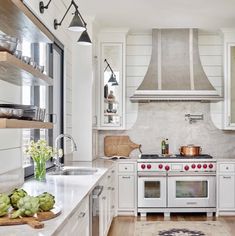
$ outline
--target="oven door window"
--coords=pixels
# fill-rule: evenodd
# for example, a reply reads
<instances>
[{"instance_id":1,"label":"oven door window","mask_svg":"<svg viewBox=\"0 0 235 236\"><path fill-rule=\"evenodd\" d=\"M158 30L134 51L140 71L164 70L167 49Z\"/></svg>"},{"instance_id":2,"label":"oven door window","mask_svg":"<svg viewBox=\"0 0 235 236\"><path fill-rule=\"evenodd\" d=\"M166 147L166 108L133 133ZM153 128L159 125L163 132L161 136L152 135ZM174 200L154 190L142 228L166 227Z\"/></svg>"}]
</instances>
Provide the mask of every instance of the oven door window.
<instances>
[{"instance_id":1,"label":"oven door window","mask_svg":"<svg viewBox=\"0 0 235 236\"><path fill-rule=\"evenodd\" d=\"M176 198L208 198L208 181L176 181Z\"/></svg>"},{"instance_id":2,"label":"oven door window","mask_svg":"<svg viewBox=\"0 0 235 236\"><path fill-rule=\"evenodd\" d=\"M145 188L144 194L144 198L158 198L162 197L160 195L160 181L145 181L144 184L144 190Z\"/></svg>"}]
</instances>

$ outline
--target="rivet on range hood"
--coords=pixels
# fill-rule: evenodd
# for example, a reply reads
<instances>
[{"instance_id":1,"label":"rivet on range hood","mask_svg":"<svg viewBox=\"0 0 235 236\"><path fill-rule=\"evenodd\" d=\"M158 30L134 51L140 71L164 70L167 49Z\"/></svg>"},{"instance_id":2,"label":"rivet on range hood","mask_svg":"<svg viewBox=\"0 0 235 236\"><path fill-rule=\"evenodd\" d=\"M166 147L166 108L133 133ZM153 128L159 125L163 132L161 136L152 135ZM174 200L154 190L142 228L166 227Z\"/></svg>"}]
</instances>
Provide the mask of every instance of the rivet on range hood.
<instances>
[{"instance_id":1,"label":"rivet on range hood","mask_svg":"<svg viewBox=\"0 0 235 236\"><path fill-rule=\"evenodd\" d=\"M220 101L223 99L211 84L206 75L201 64L198 45L198 29L152 29L152 54L149 66L146 74L141 84L130 99L133 102L142 102L171 100L176 101Z\"/></svg>"}]
</instances>

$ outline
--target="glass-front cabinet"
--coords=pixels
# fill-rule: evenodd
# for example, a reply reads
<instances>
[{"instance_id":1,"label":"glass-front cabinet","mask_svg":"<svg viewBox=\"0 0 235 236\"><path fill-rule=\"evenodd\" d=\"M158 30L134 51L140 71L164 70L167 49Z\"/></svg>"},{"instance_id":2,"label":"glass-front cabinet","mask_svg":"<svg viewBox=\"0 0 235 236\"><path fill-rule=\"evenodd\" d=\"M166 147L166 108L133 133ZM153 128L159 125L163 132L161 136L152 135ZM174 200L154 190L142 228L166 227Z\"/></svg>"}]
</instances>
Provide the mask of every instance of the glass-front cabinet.
<instances>
[{"instance_id":1,"label":"glass-front cabinet","mask_svg":"<svg viewBox=\"0 0 235 236\"><path fill-rule=\"evenodd\" d=\"M120 127L122 124L122 108L123 110L122 101L122 89L123 75L122 68L123 62L122 57L123 51L123 47L122 43L102 43L101 50L102 48L102 61L101 65L103 96L103 102L101 102L101 125L104 126Z\"/></svg>"},{"instance_id":2,"label":"glass-front cabinet","mask_svg":"<svg viewBox=\"0 0 235 236\"><path fill-rule=\"evenodd\" d=\"M126 32L107 32L103 33L100 33L99 42L99 96L99 100L97 105L98 109L98 117L97 128L100 130L120 130L125 129L125 58Z\"/></svg>"}]
</instances>

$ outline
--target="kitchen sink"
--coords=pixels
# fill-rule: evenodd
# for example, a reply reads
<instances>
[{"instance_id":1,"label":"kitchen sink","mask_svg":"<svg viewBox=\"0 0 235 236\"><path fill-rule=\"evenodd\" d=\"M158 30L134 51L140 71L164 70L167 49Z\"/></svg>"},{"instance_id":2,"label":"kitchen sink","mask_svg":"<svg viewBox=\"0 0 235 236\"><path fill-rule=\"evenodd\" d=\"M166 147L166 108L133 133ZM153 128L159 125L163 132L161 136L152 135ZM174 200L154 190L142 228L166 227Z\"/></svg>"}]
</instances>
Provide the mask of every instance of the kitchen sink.
<instances>
[{"instance_id":1,"label":"kitchen sink","mask_svg":"<svg viewBox=\"0 0 235 236\"><path fill-rule=\"evenodd\" d=\"M60 171L54 171L49 173L49 175L91 175L95 174L98 170L99 169L91 168L70 168L68 169L63 169Z\"/></svg>"}]
</instances>

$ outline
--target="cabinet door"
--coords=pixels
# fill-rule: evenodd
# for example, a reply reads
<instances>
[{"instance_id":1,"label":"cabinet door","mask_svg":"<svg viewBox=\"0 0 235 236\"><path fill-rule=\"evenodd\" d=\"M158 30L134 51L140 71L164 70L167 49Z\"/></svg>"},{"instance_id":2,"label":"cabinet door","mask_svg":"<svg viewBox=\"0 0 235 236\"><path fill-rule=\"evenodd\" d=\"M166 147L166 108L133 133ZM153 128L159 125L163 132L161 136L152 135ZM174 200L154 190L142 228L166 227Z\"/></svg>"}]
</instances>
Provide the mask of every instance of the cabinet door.
<instances>
[{"instance_id":1,"label":"cabinet door","mask_svg":"<svg viewBox=\"0 0 235 236\"><path fill-rule=\"evenodd\" d=\"M130 209L135 207L135 176L133 175L119 175L118 178L118 206L119 208Z\"/></svg>"},{"instance_id":2,"label":"cabinet door","mask_svg":"<svg viewBox=\"0 0 235 236\"><path fill-rule=\"evenodd\" d=\"M235 206L235 185L235 180L233 175L220 175L219 178L219 190L218 188L219 196L219 208L221 209L225 209L234 208Z\"/></svg>"},{"instance_id":3,"label":"cabinet door","mask_svg":"<svg viewBox=\"0 0 235 236\"><path fill-rule=\"evenodd\" d=\"M114 43L102 42L101 46L100 79L100 97L101 101L100 106L100 118L99 116L100 129L104 128L109 129L119 129L124 128L125 117L124 116L124 110L125 88L125 84L123 78L123 43L118 42Z\"/></svg>"},{"instance_id":4,"label":"cabinet door","mask_svg":"<svg viewBox=\"0 0 235 236\"><path fill-rule=\"evenodd\" d=\"M107 227L107 190L105 186L104 185L104 189L101 195L100 196L99 200L100 202L99 201L100 215L100 226L99 224L100 232L100 236L106 235L105 234Z\"/></svg>"}]
</instances>

